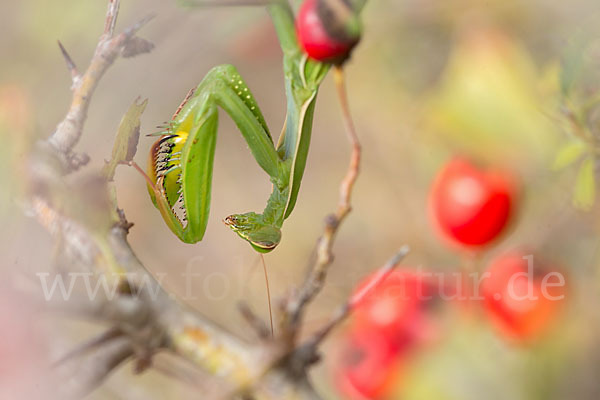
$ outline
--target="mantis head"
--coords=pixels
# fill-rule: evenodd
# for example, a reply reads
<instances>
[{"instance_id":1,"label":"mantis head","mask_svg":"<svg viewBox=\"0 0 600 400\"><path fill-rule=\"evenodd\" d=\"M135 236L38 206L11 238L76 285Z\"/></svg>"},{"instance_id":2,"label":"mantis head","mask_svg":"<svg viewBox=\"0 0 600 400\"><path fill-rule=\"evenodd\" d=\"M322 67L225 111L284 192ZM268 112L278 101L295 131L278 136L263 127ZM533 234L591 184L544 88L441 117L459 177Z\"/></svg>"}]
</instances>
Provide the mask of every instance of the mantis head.
<instances>
[{"instance_id":1,"label":"mantis head","mask_svg":"<svg viewBox=\"0 0 600 400\"><path fill-rule=\"evenodd\" d=\"M265 223L262 215L252 212L243 214L234 214L225 218L223 222L228 226L242 238L250 243L255 250L262 253L266 253L272 251L279 243L281 239L281 233L280 229L272 225Z\"/></svg>"}]
</instances>

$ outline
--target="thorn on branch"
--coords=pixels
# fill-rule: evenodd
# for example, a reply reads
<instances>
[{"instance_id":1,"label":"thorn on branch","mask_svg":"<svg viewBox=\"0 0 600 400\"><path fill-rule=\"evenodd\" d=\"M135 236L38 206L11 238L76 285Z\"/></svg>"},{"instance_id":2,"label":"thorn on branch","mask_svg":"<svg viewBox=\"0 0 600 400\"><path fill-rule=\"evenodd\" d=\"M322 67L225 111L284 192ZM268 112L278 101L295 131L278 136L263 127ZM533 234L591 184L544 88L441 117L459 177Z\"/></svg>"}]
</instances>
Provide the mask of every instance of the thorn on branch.
<instances>
[{"instance_id":1,"label":"thorn on branch","mask_svg":"<svg viewBox=\"0 0 600 400\"><path fill-rule=\"evenodd\" d=\"M69 361L80 357L93 350L98 348L103 345L118 337L122 336L122 332L119 328L113 327L99 335L83 343L70 351L51 364L51 367L59 367Z\"/></svg>"},{"instance_id":2,"label":"thorn on branch","mask_svg":"<svg viewBox=\"0 0 600 400\"><path fill-rule=\"evenodd\" d=\"M72 81L72 89L74 89L79 83L81 79L81 76L76 66L76 65L67 51L60 41L57 41L62 54L65 60L68 69L71 75Z\"/></svg>"},{"instance_id":3,"label":"thorn on branch","mask_svg":"<svg viewBox=\"0 0 600 400\"><path fill-rule=\"evenodd\" d=\"M62 398L82 398L94 390L121 364L134 355L134 351L128 338L124 337L120 337L108 342L93 354L77 365L65 370L64 374L65 378L61 380L60 390L63 394Z\"/></svg>"},{"instance_id":4,"label":"thorn on branch","mask_svg":"<svg viewBox=\"0 0 600 400\"><path fill-rule=\"evenodd\" d=\"M258 336L261 340L265 340L271 337L271 331L265 322L255 314L245 302L239 302L237 305L239 311L244 319L254 330Z\"/></svg>"},{"instance_id":5,"label":"thorn on branch","mask_svg":"<svg viewBox=\"0 0 600 400\"><path fill-rule=\"evenodd\" d=\"M118 227L124 230L126 234L128 234L130 229L134 226L134 223L128 221L123 210L124 209L117 208L117 213L119 217Z\"/></svg>"},{"instance_id":6,"label":"thorn on branch","mask_svg":"<svg viewBox=\"0 0 600 400\"><path fill-rule=\"evenodd\" d=\"M155 18L156 14L151 13L153 14L149 14L140 20L136 23L125 30L120 36L122 35L129 39L133 37L135 33L136 33L144 26L154 18Z\"/></svg>"}]
</instances>

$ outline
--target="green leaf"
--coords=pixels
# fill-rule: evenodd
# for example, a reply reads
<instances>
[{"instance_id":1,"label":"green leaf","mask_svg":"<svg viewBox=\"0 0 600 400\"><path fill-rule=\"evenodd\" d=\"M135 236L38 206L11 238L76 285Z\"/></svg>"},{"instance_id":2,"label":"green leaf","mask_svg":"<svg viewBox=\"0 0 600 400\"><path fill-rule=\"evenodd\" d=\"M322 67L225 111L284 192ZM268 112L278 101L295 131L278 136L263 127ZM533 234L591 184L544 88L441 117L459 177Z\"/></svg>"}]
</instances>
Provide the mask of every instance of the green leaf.
<instances>
[{"instance_id":1,"label":"green leaf","mask_svg":"<svg viewBox=\"0 0 600 400\"><path fill-rule=\"evenodd\" d=\"M109 181L113 180L117 165L127 162L132 161L137 150L137 146L139 141L140 129L140 118L147 104L148 100L146 99L139 103L139 96L130 107L122 119L118 129L112 153L111 160L104 166L103 173Z\"/></svg>"},{"instance_id":2,"label":"green leaf","mask_svg":"<svg viewBox=\"0 0 600 400\"><path fill-rule=\"evenodd\" d=\"M592 156L584 160L581 165L577 174L573 196L573 205L577 208L584 211L589 211L593 205L595 200L595 160Z\"/></svg>"},{"instance_id":3,"label":"green leaf","mask_svg":"<svg viewBox=\"0 0 600 400\"><path fill-rule=\"evenodd\" d=\"M587 151L587 146L584 142L577 140L568 143L561 148L557 154L553 162L552 168L555 172L563 169L569 166L581 158L581 156Z\"/></svg>"}]
</instances>

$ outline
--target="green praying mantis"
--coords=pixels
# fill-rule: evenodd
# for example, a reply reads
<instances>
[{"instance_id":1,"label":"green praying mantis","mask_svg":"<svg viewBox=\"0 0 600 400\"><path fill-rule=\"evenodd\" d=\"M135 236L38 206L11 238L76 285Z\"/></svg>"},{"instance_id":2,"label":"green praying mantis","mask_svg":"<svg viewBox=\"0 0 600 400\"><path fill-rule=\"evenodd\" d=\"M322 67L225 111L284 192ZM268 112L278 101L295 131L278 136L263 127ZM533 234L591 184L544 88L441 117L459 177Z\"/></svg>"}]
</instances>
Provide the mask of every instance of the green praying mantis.
<instances>
[{"instance_id":1,"label":"green praying mantis","mask_svg":"<svg viewBox=\"0 0 600 400\"><path fill-rule=\"evenodd\" d=\"M157 135L161 136L151 148L148 171L152 185L148 185L152 200L173 233L185 243L195 243L202 240L206 229L210 207L212 172L218 124L218 108L223 109L232 119L246 141L254 158L272 182L272 192L262 213L251 212L230 215L223 220L227 225L258 252L265 253L273 250L281 242L281 226L294 209L306 163L311 136L313 117L318 89L331 66L307 58L300 49L295 34L293 12L286 1L276 1L267 6L282 49L287 103L287 114L281 135L276 146L265 120L249 88L236 69L230 65L223 65L213 68L183 102L169 123Z\"/></svg>"}]
</instances>

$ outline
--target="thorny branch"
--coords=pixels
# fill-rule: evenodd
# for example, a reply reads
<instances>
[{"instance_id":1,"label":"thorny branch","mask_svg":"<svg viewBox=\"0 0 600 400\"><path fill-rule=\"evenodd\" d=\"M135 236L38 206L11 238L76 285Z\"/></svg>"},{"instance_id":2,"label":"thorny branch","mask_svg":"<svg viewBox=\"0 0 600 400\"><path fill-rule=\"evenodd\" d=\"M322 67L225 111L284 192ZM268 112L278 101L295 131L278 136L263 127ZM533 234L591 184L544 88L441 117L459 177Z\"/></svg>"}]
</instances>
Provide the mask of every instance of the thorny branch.
<instances>
[{"instance_id":1,"label":"thorny branch","mask_svg":"<svg viewBox=\"0 0 600 400\"><path fill-rule=\"evenodd\" d=\"M99 297L75 301L51 301L46 304L49 308L102 321L108 326L103 334L84 343L60 359L56 368L73 371L62 397L82 396L96 388L116 368L127 360L135 360L135 371L140 372L151 366L152 356L159 351L168 351L192 362L215 378L205 393L211 398L294 399L320 399L307 378L307 369L318 360L318 345L348 314L357 298L353 297L334 314L329 322L303 343L297 343L303 310L324 285L328 267L333 261L332 248L334 239L340 225L350 211L350 196L359 171L360 147L350 119L341 74L335 73L352 149L352 156L348 171L340 187L340 199L337 211L328 218L325 230L317 245L317 261L297 295L289 300L281 318L286 323L281 335L271 338L266 324L255 316L247 307L242 307L243 314L259 334L260 342L250 344L224 330L194 311L183 306L161 287L139 260L126 239L131 225L117 206L114 185L101 176L93 175L79 192L65 183L62 177L85 163L88 157L76 156L73 150L81 137L91 98L102 76L119 56L130 56L149 51L153 45L134 35L151 17L146 18L116 36L114 32L119 8L119 0L109 0L104 30L88 68L81 74L63 46L59 45L72 77L73 99L66 116L46 142L40 142L31 167L32 186L30 203L32 212L43 226L56 237L62 264L109 278L119 284L116 298ZM408 249L402 248L382 269L372 282L372 286L383 280L405 255ZM83 359L83 364L73 370L71 363L76 359Z\"/></svg>"},{"instance_id":2,"label":"thorny branch","mask_svg":"<svg viewBox=\"0 0 600 400\"><path fill-rule=\"evenodd\" d=\"M71 105L64 119L60 123L47 142L57 150L57 154L62 155L66 170L74 170L90 161L87 156L73 154L72 149L78 142L82 134L84 124L93 94L101 78L119 55L126 50L137 32L154 16L148 16L115 37L114 30L117 18L120 2L119 0L110 0L106 16L104 32L99 40L90 64L82 76L77 70L74 63L65 48L59 43L62 52L72 76L72 87L73 95Z\"/></svg>"}]
</instances>

